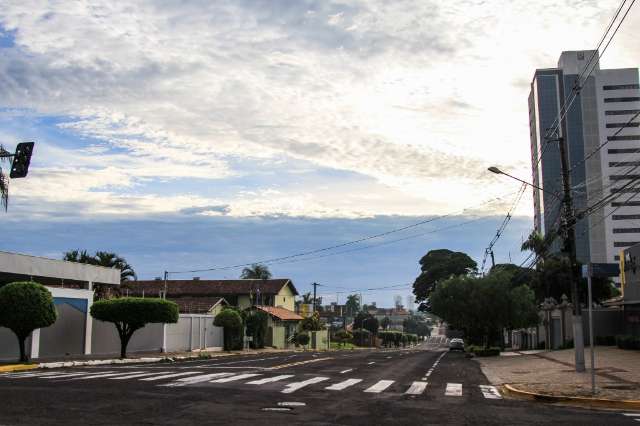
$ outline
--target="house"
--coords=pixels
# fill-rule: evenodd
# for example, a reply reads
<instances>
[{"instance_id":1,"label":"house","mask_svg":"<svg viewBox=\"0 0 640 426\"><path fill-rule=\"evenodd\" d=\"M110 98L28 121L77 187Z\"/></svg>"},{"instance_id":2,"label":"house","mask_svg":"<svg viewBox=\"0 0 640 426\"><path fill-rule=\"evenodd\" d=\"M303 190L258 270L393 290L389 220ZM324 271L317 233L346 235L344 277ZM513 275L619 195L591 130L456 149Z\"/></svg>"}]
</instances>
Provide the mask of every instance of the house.
<instances>
[{"instance_id":1,"label":"house","mask_svg":"<svg viewBox=\"0 0 640 426\"><path fill-rule=\"evenodd\" d=\"M204 311L215 314L225 305L235 306L242 310L251 309L258 309L269 314L267 345L279 348L284 348L288 346L298 324L302 317L295 313L295 297L299 294L290 279L267 279L209 280L193 279L189 280L161 280L136 281L128 284L128 292L129 296L148 297L163 297L166 290L166 298L178 304L182 314L191 309Z\"/></svg>"}]
</instances>

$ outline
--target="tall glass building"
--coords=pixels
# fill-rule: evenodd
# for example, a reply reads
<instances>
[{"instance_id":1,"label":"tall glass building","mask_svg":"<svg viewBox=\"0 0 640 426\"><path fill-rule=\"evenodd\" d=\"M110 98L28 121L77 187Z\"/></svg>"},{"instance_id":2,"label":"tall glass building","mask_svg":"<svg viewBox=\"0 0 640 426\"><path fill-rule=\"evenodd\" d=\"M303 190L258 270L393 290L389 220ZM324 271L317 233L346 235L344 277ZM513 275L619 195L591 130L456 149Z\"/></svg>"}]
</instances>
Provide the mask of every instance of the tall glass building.
<instances>
[{"instance_id":1,"label":"tall glass building","mask_svg":"<svg viewBox=\"0 0 640 426\"><path fill-rule=\"evenodd\" d=\"M640 109L640 89L638 68L600 70L598 51L568 51L561 54L557 68L536 70L529 95L529 112L533 184L545 188L545 192L534 189L534 227L543 235L558 229L561 218L562 181L559 150L556 138L566 138L574 209L580 212L611 194L617 196L593 214L578 222L576 226L576 245L577 257L580 262L614 263L618 261L620 250L640 242L640 117L632 118ZM570 105L556 132L553 132L560 117L561 109L566 101ZM550 251L557 253L561 250L561 239L556 239ZM581 74L581 89L575 91ZM598 151L585 161L585 157L594 151ZM592 67L594 71L584 80ZM590 67L583 73L588 63Z\"/></svg>"}]
</instances>

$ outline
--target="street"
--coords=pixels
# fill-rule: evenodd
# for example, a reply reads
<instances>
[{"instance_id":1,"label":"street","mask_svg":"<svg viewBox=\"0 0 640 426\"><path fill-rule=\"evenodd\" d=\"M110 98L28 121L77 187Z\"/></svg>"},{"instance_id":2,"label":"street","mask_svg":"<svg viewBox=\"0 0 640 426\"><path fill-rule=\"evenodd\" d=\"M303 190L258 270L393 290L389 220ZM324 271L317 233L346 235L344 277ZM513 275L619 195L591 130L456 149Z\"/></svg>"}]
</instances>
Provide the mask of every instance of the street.
<instances>
[{"instance_id":1,"label":"street","mask_svg":"<svg viewBox=\"0 0 640 426\"><path fill-rule=\"evenodd\" d=\"M136 424L140 425L249 424L261 421L274 425L289 424L530 424L628 425L635 423L633 413L597 411L505 399L489 384L476 362L457 352L451 354L437 347L423 345L410 349L394 349L242 355L177 363L67 368L4 374L0 376L0 425L37 424Z\"/></svg>"}]
</instances>

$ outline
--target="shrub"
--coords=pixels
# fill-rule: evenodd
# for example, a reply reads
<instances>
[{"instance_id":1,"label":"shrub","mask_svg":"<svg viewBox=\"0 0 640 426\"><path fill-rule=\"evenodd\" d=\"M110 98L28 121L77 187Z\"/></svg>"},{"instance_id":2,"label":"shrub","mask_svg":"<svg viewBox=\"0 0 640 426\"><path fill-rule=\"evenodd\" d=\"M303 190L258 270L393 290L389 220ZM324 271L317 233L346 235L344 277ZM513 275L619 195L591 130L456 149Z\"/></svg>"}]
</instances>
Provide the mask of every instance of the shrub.
<instances>
[{"instance_id":1,"label":"shrub","mask_svg":"<svg viewBox=\"0 0 640 426\"><path fill-rule=\"evenodd\" d=\"M640 338L630 335L620 335L616 337L616 345L621 349L637 350L640 349Z\"/></svg>"},{"instance_id":2,"label":"shrub","mask_svg":"<svg viewBox=\"0 0 640 426\"><path fill-rule=\"evenodd\" d=\"M370 341L371 332L369 330L363 329L358 329L353 331L353 342L359 346L368 346Z\"/></svg>"},{"instance_id":3,"label":"shrub","mask_svg":"<svg viewBox=\"0 0 640 426\"><path fill-rule=\"evenodd\" d=\"M596 345L607 346L615 346L616 344L616 340L615 336L596 336L594 340Z\"/></svg>"},{"instance_id":4,"label":"shrub","mask_svg":"<svg viewBox=\"0 0 640 426\"><path fill-rule=\"evenodd\" d=\"M296 342L303 347L309 344L310 340L310 336L306 333L298 333L296 337Z\"/></svg>"},{"instance_id":5,"label":"shrub","mask_svg":"<svg viewBox=\"0 0 640 426\"><path fill-rule=\"evenodd\" d=\"M214 325L221 327L223 327L224 341L224 350L228 351L233 350L238 350L243 348L243 321L241 316L236 309L224 309L214 318Z\"/></svg>"},{"instance_id":6,"label":"shrub","mask_svg":"<svg viewBox=\"0 0 640 426\"><path fill-rule=\"evenodd\" d=\"M255 349L263 348L268 326L268 316L265 312L253 310L246 313L245 321L246 325L247 335L252 336L251 347Z\"/></svg>"},{"instance_id":7,"label":"shrub","mask_svg":"<svg viewBox=\"0 0 640 426\"><path fill-rule=\"evenodd\" d=\"M320 321L318 312L314 312L311 316L305 318L300 322L299 326L299 330L304 331L315 331L322 330L323 326Z\"/></svg>"},{"instance_id":8,"label":"shrub","mask_svg":"<svg viewBox=\"0 0 640 426\"><path fill-rule=\"evenodd\" d=\"M406 334L405 334L407 338L407 342L410 344L416 344L418 341L418 335L416 334L408 333Z\"/></svg>"},{"instance_id":9,"label":"shrub","mask_svg":"<svg viewBox=\"0 0 640 426\"><path fill-rule=\"evenodd\" d=\"M341 344L343 344L349 342L353 339L353 334L346 330L342 329L338 331L334 334L334 339Z\"/></svg>"},{"instance_id":10,"label":"shrub","mask_svg":"<svg viewBox=\"0 0 640 426\"><path fill-rule=\"evenodd\" d=\"M176 323L178 320L178 307L176 303L157 298L146 298L127 297L115 299L101 300L92 304L90 311L91 316L102 321L114 323L119 335L121 344L121 358L125 358L127 346L134 332L149 323Z\"/></svg>"},{"instance_id":11,"label":"shrub","mask_svg":"<svg viewBox=\"0 0 640 426\"><path fill-rule=\"evenodd\" d=\"M467 351L472 353L476 356L480 357L497 356L500 354L501 349L498 347L493 347L487 348L476 346L468 346Z\"/></svg>"},{"instance_id":12,"label":"shrub","mask_svg":"<svg viewBox=\"0 0 640 426\"><path fill-rule=\"evenodd\" d=\"M401 337L401 343L402 347L405 347L407 345L408 341L408 336L406 334L402 334Z\"/></svg>"},{"instance_id":13,"label":"shrub","mask_svg":"<svg viewBox=\"0 0 640 426\"><path fill-rule=\"evenodd\" d=\"M28 362L28 357L25 350L25 340L31 334L33 330L49 326L56 321L57 315L51 294L43 285L33 282L13 282L0 288L0 326L5 327L13 331L18 340L20 353L20 362Z\"/></svg>"}]
</instances>

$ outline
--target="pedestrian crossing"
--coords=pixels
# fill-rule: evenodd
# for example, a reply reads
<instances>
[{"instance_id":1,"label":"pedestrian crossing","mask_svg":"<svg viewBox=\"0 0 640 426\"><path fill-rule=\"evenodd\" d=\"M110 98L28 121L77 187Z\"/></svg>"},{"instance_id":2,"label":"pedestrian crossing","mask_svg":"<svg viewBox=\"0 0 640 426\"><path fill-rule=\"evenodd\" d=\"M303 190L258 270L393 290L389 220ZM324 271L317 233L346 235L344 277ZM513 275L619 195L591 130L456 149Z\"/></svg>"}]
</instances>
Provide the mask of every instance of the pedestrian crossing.
<instances>
[{"instance_id":1,"label":"pedestrian crossing","mask_svg":"<svg viewBox=\"0 0 640 426\"><path fill-rule=\"evenodd\" d=\"M628 418L637 422L640 422L640 412L626 412L624 413L620 413L624 416Z\"/></svg>"},{"instance_id":2,"label":"pedestrian crossing","mask_svg":"<svg viewBox=\"0 0 640 426\"><path fill-rule=\"evenodd\" d=\"M447 383L443 391L442 384L435 386L424 380L419 380L404 384L391 380L383 379L368 382L360 378L344 378L332 383L330 377L320 376L285 374L271 376L263 372L227 372L207 373L198 370L180 371L162 370L158 371L142 370L93 370L80 371L33 372L21 373L12 373L0 375L0 379L40 379L48 381L69 382L78 382L103 379L111 381L118 381L133 380L152 384L164 387L181 387L199 384L235 384L250 385L251 387L262 386L288 394L322 383L320 389L328 391L339 392L354 387L367 394L378 394L389 392L415 397L424 394L428 391L432 393L454 398L470 394L469 388L478 390L483 398L495 400L502 399L501 394L495 386L487 385L469 386L464 391L462 383Z\"/></svg>"}]
</instances>

